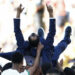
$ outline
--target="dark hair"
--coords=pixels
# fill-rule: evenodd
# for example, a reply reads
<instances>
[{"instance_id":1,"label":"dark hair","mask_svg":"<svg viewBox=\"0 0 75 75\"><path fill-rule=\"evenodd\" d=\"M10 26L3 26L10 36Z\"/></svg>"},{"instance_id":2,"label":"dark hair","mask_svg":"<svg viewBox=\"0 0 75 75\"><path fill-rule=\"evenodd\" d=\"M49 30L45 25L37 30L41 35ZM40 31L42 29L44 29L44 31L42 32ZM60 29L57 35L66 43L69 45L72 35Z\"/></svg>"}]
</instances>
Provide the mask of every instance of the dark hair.
<instances>
[{"instance_id":1,"label":"dark hair","mask_svg":"<svg viewBox=\"0 0 75 75\"><path fill-rule=\"evenodd\" d=\"M75 75L74 71L70 68L66 67L64 70L64 73L67 75Z\"/></svg>"},{"instance_id":2,"label":"dark hair","mask_svg":"<svg viewBox=\"0 0 75 75\"><path fill-rule=\"evenodd\" d=\"M17 64L22 63L23 59L23 55L21 53L17 52L15 52L12 57L12 63L16 63Z\"/></svg>"},{"instance_id":3,"label":"dark hair","mask_svg":"<svg viewBox=\"0 0 75 75\"><path fill-rule=\"evenodd\" d=\"M46 75L48 73L52 73L56 74L61 75L61 72L56 68L52 68L54 69L49 70L51 69L47 70Z\"/></svg>"},{"instance_id":4,"label":"dark hair","mask_svg":"<svg viewBox=\"0 0 75 75\"><path fill-rule=\"evenodd\" d=\"M71 69L75 70L75 66L72 66Z\"/></svg>"},{"instance_id":5,"label":"dark hair","mask_svg":"<svg viewBox=\"0 0 75 75\"><path fill-rule=\"evenodd\" d=\"M42 72L44 75L48 72L47 71L52 69L52 64L50 63L45 63L43 64L42 65Z\"/></svg>"},{"instance_id":6,"label":"dark hair","mask_svg":"<svg viewBox=\"0 0 75 75\"><path fill-rule=\"evenodd\" d=\"M39 42L39 36L34 33L32 33L29 37L28 39L31 46L33 47L37 47ZM32 37L37 36L37 39L36 40L32 40L31 37L34 36Z\"/></svg>"}]
</instances>

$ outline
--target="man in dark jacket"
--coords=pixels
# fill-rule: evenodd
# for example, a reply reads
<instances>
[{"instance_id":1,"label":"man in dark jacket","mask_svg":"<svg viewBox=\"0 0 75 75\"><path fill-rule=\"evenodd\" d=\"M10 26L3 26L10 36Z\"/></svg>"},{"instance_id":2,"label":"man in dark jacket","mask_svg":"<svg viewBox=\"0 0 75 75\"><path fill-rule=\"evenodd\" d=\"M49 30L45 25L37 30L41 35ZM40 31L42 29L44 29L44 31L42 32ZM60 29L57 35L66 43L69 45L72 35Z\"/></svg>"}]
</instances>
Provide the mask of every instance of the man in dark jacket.
<instances>
[{"instance_id":1,"label":"man in dark jacket","mask_svg":"<svg viewBox=\"0 0 75 75\"><path fill-rule=\"evenodd\" d=\"M44 37L39 37L37 34L33 33L30 35L28 39L29 39L29 41L25 41L23 37L22 33L20 29L20 15L23 10L21 4L17 9L17 16L15 20L14 18L14 30L17 42L18 49L17 47L16 51L13 52L5 53L0 53L0 56L9 60L11 60L12 56L13 53L17 51L18 52L22 53L25 57L27 55L35 57L36 55L36 49L38 45L39 41L44 45L44 47L41 53L42 58L42 62L45 63L55 61L57 60L61 52L64 51L64 50L68 45L70 42L70 40L71 27L68 27L65 32L65 36L63 40L55 47L53 45L55 33L56 32L55 25L55 21L57 21L53 18L49 19L49 32L46 39L42 38ZM51 6L47 6L47 9L49 13L49 17L53 17L53 10ZM69 30L70 32L68 32Z\"/></svg>"}]
</instances>

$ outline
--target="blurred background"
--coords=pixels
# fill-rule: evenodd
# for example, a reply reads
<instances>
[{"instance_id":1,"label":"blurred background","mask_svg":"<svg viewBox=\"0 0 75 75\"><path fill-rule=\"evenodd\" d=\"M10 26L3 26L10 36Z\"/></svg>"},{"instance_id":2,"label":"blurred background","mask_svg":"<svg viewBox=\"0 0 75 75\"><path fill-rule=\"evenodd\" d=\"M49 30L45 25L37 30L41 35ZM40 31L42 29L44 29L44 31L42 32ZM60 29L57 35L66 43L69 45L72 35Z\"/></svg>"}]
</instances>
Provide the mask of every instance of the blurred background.
<instances>
[{"instance_id":1,"label":"blurred background","mask_svg":"<svg viewBox=\"0 0 75 75\"><path fill-rule=\"evenodd\" d=\"M14 33L14 28L13 19L16 18L16 8L21 4L23 5L24 9L22 14L21 15L21 29L25 40L28 40L28 36L33 32L37 33L38 29L38 28L42 27L43 28L45 32L44 31L45 36L44 37L46 38L48 32L49 22L49 17L46 7L46 3L50 4L53 8L54 12L54 16L56 19L56 33L54 43L54 45L57 45L64 36L64 31L66 27L67 25L68 27L68 25L72 27L71 41L72 41L71 43L66 49L60 56L59 60L57 61L62 62L60 61L64 62L63 64L63 68L67 66L71 67L75 62L75 61L70 62L75 58L75 39L74 41L75 35L75 0L0 0L0 52L9 52L15 50L16 50L17 47ZM9 61L0 57L0 65L2 65L2 67L5 63L9 62Z\"/></svg>"}]
</instances>

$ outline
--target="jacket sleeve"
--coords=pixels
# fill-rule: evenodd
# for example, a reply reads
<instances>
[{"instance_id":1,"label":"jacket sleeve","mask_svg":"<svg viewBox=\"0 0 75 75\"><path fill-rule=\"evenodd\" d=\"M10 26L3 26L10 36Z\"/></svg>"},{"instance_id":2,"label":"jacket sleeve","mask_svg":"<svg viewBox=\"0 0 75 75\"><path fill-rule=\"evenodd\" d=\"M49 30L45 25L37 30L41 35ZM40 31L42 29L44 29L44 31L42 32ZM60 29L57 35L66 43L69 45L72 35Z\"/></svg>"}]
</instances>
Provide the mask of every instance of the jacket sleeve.
<instances>
[{"instance_id":1,"label":"jacket sleeve","mask_svg":"<svg viewBox=\"0 0 75 75\"><path fill-rule=\"evenodd\" d=\"M23 36L23 35L20 29L20 19L14 19L14 29L15 35L17 42L18 48L23 48L25 42Z\"/></svg>"},{"instance_id":2,"label":"jacket sleeve","mask_svg":"<svg viewBox=\"0 0 75 75\"><path fill-rule=\"evenodd\" d=\"M56 27L55 26L56 22L55 18L51 18L50 20L49 18L49 32L46 39L46 45L52 46L54 41L54 37L56 32Z\"/></svg>"}]
</instances>

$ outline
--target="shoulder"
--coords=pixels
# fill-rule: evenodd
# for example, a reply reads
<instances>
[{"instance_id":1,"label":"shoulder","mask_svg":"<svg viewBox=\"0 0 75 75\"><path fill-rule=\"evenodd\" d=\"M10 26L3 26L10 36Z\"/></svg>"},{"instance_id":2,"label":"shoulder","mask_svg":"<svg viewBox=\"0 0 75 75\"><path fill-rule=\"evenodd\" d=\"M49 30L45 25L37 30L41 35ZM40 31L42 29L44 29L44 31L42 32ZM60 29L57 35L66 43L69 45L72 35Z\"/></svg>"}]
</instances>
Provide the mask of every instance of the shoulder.
<instances>
[{"instance_id":1,"label":"shoulder","mask_svg":"<svg viewBox=\"0 0 75 75\"><path fill-rule=\"evenodd\" d=\"M9 69L4 71L3 70L2 75L9 75L10 72L11 74L11 70Z\"/></svg>"},{"instance_id":2,"label":"shoulder","mask_svg":"<svg viewBox=\"0 0 75 75\"><path fill-rule=\"evenodd\" d=\"M18 72L17 71L12 69L9 69L4 71L3 70L2 75L18 75Z\"/></svg>"}]
</instances>

